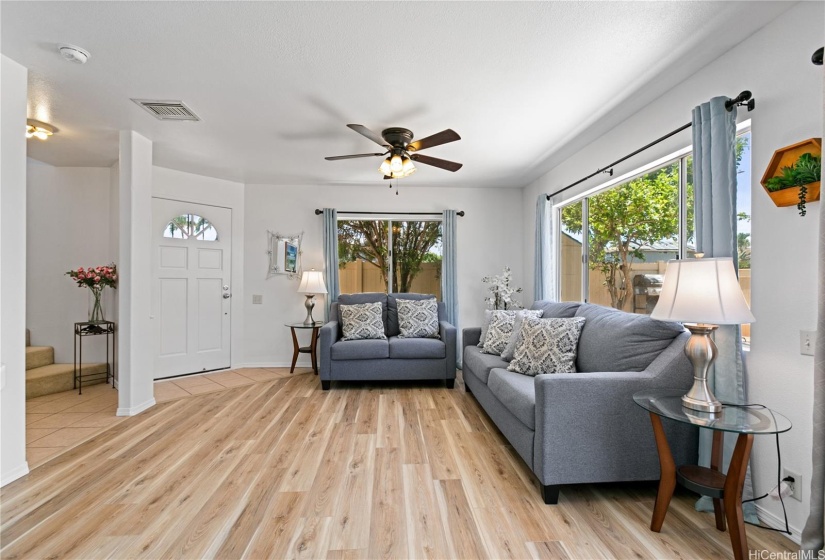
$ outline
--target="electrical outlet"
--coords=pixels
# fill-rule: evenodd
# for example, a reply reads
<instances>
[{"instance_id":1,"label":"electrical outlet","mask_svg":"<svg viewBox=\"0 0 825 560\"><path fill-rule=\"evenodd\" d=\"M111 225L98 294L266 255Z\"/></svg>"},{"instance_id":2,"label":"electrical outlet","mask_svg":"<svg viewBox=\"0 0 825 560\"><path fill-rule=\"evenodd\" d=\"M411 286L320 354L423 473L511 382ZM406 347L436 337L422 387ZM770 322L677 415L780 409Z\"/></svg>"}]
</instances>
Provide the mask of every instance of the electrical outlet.
<instances>
[{"instance_id":1,"label":"electrical outlet","mask_svg":"<svg viewBox=\"0 0 825 560\"><path fill-rule=\"evenodd\" d=\"M800 333L800 353L803 355L809 355L813 356L815 352L816 342L816 331L806 331L802 330Z\"/></svg>"},{"instance_id":2,"label":"electrical outlet","mask_svg":"<svg viewBox=\"0 0 825 560\"><path fill-rule=\"evenodd\" d=\"M262 304L263 300L263 296L261 295L253 295L252 298L252 304Z\"/></svg>"},{"instance_id":3,"label":"electrical outlet","mask_svg":"<svg viewBox=\"0 0 825 560\"><path fill-rule=\"evenodd\" d=\"M792 477L794 482L789 482L791 489L791 497L797 501L801 501L802 487L802 478L800 474L790 470L786 468L783 468L782 477L783 480L788 477Z\"/></svg>"}]
</instances>

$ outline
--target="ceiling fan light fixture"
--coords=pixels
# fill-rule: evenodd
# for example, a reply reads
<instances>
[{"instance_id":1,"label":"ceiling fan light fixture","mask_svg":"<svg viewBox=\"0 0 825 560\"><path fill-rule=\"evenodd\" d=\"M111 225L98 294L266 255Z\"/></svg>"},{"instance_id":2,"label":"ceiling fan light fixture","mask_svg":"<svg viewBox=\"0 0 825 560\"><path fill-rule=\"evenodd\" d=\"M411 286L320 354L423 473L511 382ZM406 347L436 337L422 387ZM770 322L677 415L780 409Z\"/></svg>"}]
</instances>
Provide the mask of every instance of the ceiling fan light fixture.
<instances>
[{"instance_id":1,"label":"ceiling fan light fixture","mask_svg":"<svg viewBox=\"0 0 825 560\"><path fill-rule=\"evenodd\" d=\"M36 138L40 140L46 140L50 136L57 132L57 129L47 123L33 119L27 119L26 138Z\"/></svg>"},{"instance_id":2,"label":"ceiling fan light fixture","mask_svg":"<svg viewBox=\"0 0 825 560\"><path fill-rule=\"evenodd\" d=\"M400 155L396 153L392 157L390 161L390 166L391 170L395 175L401 172L403 168L403 163L402 159Z\"/></svg>"},{"instance_id":3,"label":"ceiling fan light fixture","mask_svg":"<svg viewBox=\"0 0 825 560\"><path fill-rule=\"evenodd\" d=\"M403 159L402 168L402 173L404 177L406 177L412 174L417 170L410 158L405 156Z\"/></svg>"},{"instance_id":4,"label":"ceiling fan light fixture","mask_svg":"<svg viewBox=\"0 0 825 560\"><path fill-rule=\"evenodd\" d=\"M388 156L382 163L380 167L379 168L379 172L386 176L390 176L392 174L391 167L390 159Z\"/></svg>"}]
</instances>

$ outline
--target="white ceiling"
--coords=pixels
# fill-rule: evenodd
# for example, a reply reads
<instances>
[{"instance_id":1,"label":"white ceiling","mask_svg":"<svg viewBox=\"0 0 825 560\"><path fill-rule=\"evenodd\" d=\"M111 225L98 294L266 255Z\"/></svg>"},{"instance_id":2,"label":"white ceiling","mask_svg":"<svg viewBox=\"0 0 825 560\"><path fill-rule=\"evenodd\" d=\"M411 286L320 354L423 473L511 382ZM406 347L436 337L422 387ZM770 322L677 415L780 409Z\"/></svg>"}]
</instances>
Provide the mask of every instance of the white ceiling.
<instances>
[{"instance_id":1,"label":"white ceiling","mask_svg":"<svg viewBox=\"0 0 825 560\"><path fill-rule=\"evenodd\" d=\"M420 138L451 127L463 140L425 151L429 155L464 163L456 174L423 165L404 185L523 186L547 170L554 154L571 139L595 135L678 83L790 7L784 2L331 2L1 2L1 52L29 68L29 117L51 122L61 131L47 142L29 141L29 156L60 166L110 166L117 158L117 130L133 129L153 140L156 165L249 183L294 184L359 184L379 182L379 158L326 162L323 156L373 152L377 146L344 126L348 123L361 123L378 132L389 126L408 127ZM198 123L157 121L129 98L182 99L204 120ZM91 51L91 60L83 66L63 62L56 50L56 43L74 43Z\"/></svg>"}]
</instances>

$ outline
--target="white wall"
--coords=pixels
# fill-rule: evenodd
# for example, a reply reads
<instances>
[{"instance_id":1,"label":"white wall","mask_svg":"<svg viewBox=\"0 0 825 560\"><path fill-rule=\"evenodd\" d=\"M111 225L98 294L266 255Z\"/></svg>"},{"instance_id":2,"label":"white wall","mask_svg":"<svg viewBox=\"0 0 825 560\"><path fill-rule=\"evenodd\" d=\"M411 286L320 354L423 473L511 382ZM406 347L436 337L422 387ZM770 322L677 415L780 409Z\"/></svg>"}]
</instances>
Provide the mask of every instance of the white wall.
<instances>
[{"instance_id":1,"label":"white wall","mask_svg":"<svg viewBox=\"0 0 825 560\"><path fill-rule=\"evenodd\" d=\"M328 207L344 211L408 212L440 212L447 208L466 211L466 215L458 220L459 328L480 325L484 307L484 285L480 282L483 276L500 272L504 265L513 267L515 285L524 286L520 225L521 221L521 191L517 189L446 188L404 187L403 180L398 197L376 176L376 184L362 187L282 187L267 185L246 185L246 266L244 312L245 318L246 363L250 365L289 365L293 353L289 330L283 324L303 320L306 314L303 295L297 293L298 281L280 275L267 280L267 230L289 234L303 231L303 268L323 270L322 236L322 217L314 215L314 209ZM251 304L253 294L263 295L263 305ZM323 298L318 295L315 314L323 307ZM302 353L299 364L308 365L308 357Z\"/></svg>"},{"instance_id":2,"label":"white wall","mask_svg":"<svg viewBox=\"0 0 825 560\"><path fill-rule=\"evenodd\" d=\"M0 487L28 473L28 467L25 456L25 351L26 287L25 280L26 258L26 139L23 133L27 114L27 69L5 56L0 54L0 165L0 287L0 363L4 364L0 386Z\"/></svg>"},{"instance_id":3,"label":"white wall","mask_svg":"<svg viewBox=\"0 0 825 560\"><path fill-rule=\"evenodd\" d=\"M783 466L803 474L803 501L786 500L789 521L798 535L808 515L811 465L813 357L799 355L799 329L814 329L816 308L816 235L821 203L808 204L808 216L800 219L795 208L776 208L758 183L775 149L822 133L823 98L822 68L810 64L811 55L823 42L823 3L802 2L627 120L524 189L523 205L524 217L523 239L526 255L532 255L534 244L534 211L537 194L552 192L689 121L691 108L717 95L733 96L746 89L752 91L758 103L752 114L740 109L739 120L752 118L752 244L752 308L757 321L752 328L752 348L749 359L749 401L762 403L790 417L795 427L781 438ZM773 438L761 437L754 443L752 467L758 493L769 490L776 482L776 459ZM692 143L689 130L616 167L619 175ZM782 517L780 503L765 499L759 503L767 520L776 521ZM564 194L566 199L604 181L598 177ZM525 260L524 277L533 277L532 257Z\"/></svg>"},{"instance_id":4,"label":"white wall","mask_svg":"<svg viewBox=\"0 0 825 560\"><path fill-rule=\"evenodd\" d=\"M232 366L236 367L244 363L244 334L245 324L243 316L244 308L243 304L245 291L244 280L245 245L244 184L158 167L153 167L152 194L156 197L224 207L232 209L232 251L231 284L232 302L231 325L231 356ZM148 277L151 281L151 270Z\"/></svg>"},{"instance_id":5,"label":"white wall","mask_svg":"<svg viewBox=\"0 0 825 560\"><path fill-rule=\"evenodd\" d=\"M86 267L104 265L115 260L111 252L110 201L110 168L56 167L28 158L27 165L27 327L31 330L32 346L54 346L56 363L71 363L73 359L73 322L86 321L88 313L89 289L78 287L64 272L81 266ZM105 337L94 337L83 340L83 362L105 361ZM104 304L107 319L113 320L114 290L105 289Z\"/></svg>"}]
</instances>

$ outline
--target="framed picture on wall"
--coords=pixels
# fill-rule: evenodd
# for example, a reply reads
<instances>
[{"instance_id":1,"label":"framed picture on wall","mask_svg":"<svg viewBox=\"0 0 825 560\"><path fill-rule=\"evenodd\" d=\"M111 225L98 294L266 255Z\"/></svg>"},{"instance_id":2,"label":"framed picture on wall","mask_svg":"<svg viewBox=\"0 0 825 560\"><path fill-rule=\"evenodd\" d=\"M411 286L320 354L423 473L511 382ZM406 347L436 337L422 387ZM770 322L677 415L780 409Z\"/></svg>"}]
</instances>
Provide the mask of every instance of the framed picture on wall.
<instances>
[{"instance_id":1,"label":"framed picture on wall","mask_svg":"<svg viewBox=\"0 0 825 560\"><path fill-rule=\"evenodd\" d=\"M284 242L284 271L288 273L297 273L298 249L298 245L288 240Z\"/></svg>"}]
</instances>

